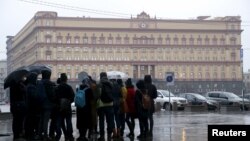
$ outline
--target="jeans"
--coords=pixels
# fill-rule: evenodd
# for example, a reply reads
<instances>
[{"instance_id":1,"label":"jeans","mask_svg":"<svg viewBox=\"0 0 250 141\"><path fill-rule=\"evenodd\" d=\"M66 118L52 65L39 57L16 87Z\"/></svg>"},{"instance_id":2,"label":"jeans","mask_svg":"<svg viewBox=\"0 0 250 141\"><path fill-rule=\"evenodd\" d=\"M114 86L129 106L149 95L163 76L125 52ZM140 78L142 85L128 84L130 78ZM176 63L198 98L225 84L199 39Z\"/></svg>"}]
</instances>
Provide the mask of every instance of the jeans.
<instances>
[{"instance_id":1,"label":"jeans","mask_svg":"<svg viewBox=\"0 0 250 141\"><path fill-rule=\"evenodd\" d=\"M111 135L114 128L114 111L113 106L104 106L106 107L102 107L98 108L99 121L100 135L102 137L104 137L105 132L104 131L104 119L106 116L107 130L108 135Z\"/></svg>"},{"instance_id":2,"label":"jeans","mask_svg":"<svg viewBox=\"0 0 250 141\"><path fill-rule=\"evenodd\" d=\"M51 113L51 109L50 108L46 108L42 110L40 122L39 127L39 135L42 137L48 137L48 125Z\"/></svg>"},{"instance_id":3,"label":"jeans","mask_svg":"<svg viewBox=\"0 0 250 141\"><path fill-rule=\"evenodd\" d=\"M135 122L135 118L131 113L127 113L126 115L126 119L125 120L129 128L130 134L134 134Z\"/></svg>"},{"instance_id":4,"label":"jeans","mask_svg":"<svg viewBox=\"0 0 250 141\"><path fill-rule=\"evenodd\" d=\"M73 138L73 133L72 118L72 113L69 113L65 115L59 114L57 120L56 135L56 140L60 140L62 132L61 131L61 130L63 127L64 122L66 121L66 130L65 137L68 138Z\"/></svg>"},{"instance_id":5,"label":"jeans","mask_svg":"<svg viewBox=\"0 0 250 141\"><path fill-rule=\"evenodd\" d=\"M19 138L24 132L24 124L26 116L26 107L24 102L17 102L13 104L11 104L11 112L13 117L12 122L12 129L14 136L14 138Z\"/></svg>"}]
</instances>

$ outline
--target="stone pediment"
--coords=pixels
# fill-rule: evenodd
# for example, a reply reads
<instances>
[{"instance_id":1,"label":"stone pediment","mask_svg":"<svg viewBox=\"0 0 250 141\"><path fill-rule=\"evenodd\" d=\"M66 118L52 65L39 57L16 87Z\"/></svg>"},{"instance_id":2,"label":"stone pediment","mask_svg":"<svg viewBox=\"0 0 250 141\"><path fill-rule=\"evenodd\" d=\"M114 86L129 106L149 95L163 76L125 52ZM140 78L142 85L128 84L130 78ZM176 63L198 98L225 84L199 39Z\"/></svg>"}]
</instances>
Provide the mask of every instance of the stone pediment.
<instances>
[{"instance_id":1,"label":"stone pediment","mask_svg":"<svg viewBox=\"0 0 250 141\"><path fill-rule=\"evenodd\" d=\"M147 13L143 11L144 12L142 12L139 14L137 16L138 19L150 19L149 13L148 15Z\"/></svg>"}]
</instances>

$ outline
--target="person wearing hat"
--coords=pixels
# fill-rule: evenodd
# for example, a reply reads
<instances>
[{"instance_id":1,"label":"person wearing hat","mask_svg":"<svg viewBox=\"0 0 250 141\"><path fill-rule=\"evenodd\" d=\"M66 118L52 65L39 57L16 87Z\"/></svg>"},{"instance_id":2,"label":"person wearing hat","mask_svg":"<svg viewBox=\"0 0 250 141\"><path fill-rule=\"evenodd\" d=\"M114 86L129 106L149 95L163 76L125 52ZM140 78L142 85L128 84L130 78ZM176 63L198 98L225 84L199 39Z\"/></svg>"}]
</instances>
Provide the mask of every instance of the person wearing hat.
<instances>
[{"instance_id":1,"label":"person wearing hat","mask_svg":"<svg viewBox=\"0 0 250 141\"><path fill-rule=\"evenodd\" d=\"M135 89L133 83L132 85L132 81L131 78L127 78L129 79L125 82L127 91L127 96L126 100L128 107L128 111L127 111L125 120L129 128L129 132L130 131L128 135L126 136L133 138L134 136L135 120L136 116L135 101Z\"/></svg>"},{"instance_id":2,"label":"person wearing hat","mask_svg":"<svg viewBox=\"0 0 250 141\"><path fill-rule=\"evenodd\" d=\"M144 108L143 105L144 104L143 101L143 95L147 94L145 84L143 80L139 80L136 84L137 89L135 93L135 107L136 111L139 121L140 134L136 137L139 139L141 139L145 138L148 131L148 124L147 119L148 121L149 110Z\"/></svg>"},{"instance_id":3,"label":"person wearing hat","mask_svg":"<svg viewBox=\"0 0 250 141\"><path fill-rule=\"evenodd\" d=\"M74 139L73 134L72 117L72 113L71 104L74 100L75 95L73 90L71 86L67 84L67 80L68 80L66 73L62 73L60 76L61 82L57 88L56 95L58 102L59 106L59 110L60 109L62 105L66 105L67 104L69 108L67 111L68 112L60 111L59 112L57 122L56 136L56 140L59 141L62 133L61 132L62 122L66 121L66 131L65 140L73 141ZM62 101L68 101L67 103L65 102L65 104L62 104Z\"/></svg>"},{"instance_id":4,"label":"person wearing hat","mask_svg":"<svg viewBox=\"0 0 250 141\"><path fill-rule=\"evenodd\" d=\"M91 119L92 121L91 112L91 102L93 98L93 92L90 86L91 85L91 81L89 77L86 74L86 77L83 77L82 83L79 87L79 90L85 90L85 106L81 107L77 107L77 113L76 111L77 116L77 120L76 122L77 128L79 131L80 136L79 137L77 140L78 141L86 141L88 140L86 136L87 130L89 133L89 137L91 136L90 134L92 131L92 124ZM83 93L78 93L81 94Z\"/></svg>"},{"instance_id":5,"label":"person wearing hat","mask_svg":"<svg viewBox=\"0 0 250 141\"><path fill-rule=\"evenodd\" d=\"M39 134L42 139L47 140L49 139L48 134L48 127L49 121L51 114L52 109L55 98L55 90L56 84L50 80L51 75L51 71L45 70L44 70L40 73L42 73L42 77L41 81L38 82L37 87L37 88L40 93L39 92L40 98L42 103L38 105L41 105L41 118L39 128Z\"/></svg>"},{"instance_id":6,"label":"person wearing hat","mask_svg":"<svg viewBox=\"0 0 250 141\"><path fill-rule=\"evenodd\" d=\"M151 75L145 75L144 79L145 85L146 88L149 95L151 99L151 105L152 105L149 111L149 132L147 134L148 137L152 137L153 135L153 128L154 122L153 115L155 111L154 102L154 100L157 96L157 89L155 85L153 83L152 85L152 80Z\"/></svg>"},{"instance_id":7,"label":"person wearing hat","mask_svg":"<svg viewBox=\"0 0 250 141\"><path fill-rule=\"evenodd\" d=\"M113 101L112 92L107 93L107 91L103 91L109 89L111 92L113 87L113 86L111 82L108 80L107 73L105 72L101 72L100 75L100 82L97 87L98 87L99 95L100 98L97 100L99 121L100 136L98 139L99 141L103 141L105 140L104 135L105 135L104 126L104 121L106 118L107 122L107 137L109 141L111 139L114 128L114 116ZM107 101L102 98L104 94L107 94L110 100L107 100Z\"/></svg>"}]
</instances>

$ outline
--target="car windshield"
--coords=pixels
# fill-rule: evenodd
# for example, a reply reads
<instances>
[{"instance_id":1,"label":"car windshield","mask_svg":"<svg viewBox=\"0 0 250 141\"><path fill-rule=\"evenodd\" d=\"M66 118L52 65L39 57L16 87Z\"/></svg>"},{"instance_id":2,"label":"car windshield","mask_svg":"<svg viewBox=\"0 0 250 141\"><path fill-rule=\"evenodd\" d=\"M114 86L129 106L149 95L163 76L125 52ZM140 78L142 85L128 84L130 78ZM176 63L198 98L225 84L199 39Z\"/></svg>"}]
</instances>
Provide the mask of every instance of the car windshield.
<instances>
[{"instance_id":1,"label":"car windshield","mask_svg":"<svg viewBox=\"0 0 250 141\"><path fill-rule=\"evenodd\" d=\"M227 97L232 98L238 98L240 97L232 93L225 93Z\"/></svg>"},{"instance_id":2,"label":"car windshield","mask_svg":"<svg viewBox=\"0 0 250 141\"><path fill-rule=\"evenodd\" d=\"M194 95L199 99L203 100L207 100L206 99L204 96L197 94Z\"/></svg>"},{"instance_id":3,"label":"car windshield","mask_svg":"<svg viewBox=\"0 0 250 141\"><path fill-rule=\"evenodd\" d=\"M165 97L169 97L169 91L160 91ZM175 97L174 94L170 92L170 97Z\"/></svg>"}]
</instances>

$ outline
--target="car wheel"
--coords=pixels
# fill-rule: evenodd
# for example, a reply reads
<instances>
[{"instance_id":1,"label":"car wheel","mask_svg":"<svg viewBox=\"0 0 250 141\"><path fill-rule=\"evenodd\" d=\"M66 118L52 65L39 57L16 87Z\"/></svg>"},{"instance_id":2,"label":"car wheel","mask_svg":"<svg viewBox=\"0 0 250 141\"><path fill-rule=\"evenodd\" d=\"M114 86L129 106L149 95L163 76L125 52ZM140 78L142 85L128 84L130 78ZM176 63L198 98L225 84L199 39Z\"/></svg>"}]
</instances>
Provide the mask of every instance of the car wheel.
<instances>
[{"instance_id":1,"label":"car wheel","mask_svg":"<svg viewBox=\"0 0 250 141\"><path fill-rule=\"evenodd\" d=\"M169 103L164 103L164 107L163 108L167 111L168 110L169 112ZM172 104L170 104L170 110L172 110Z\"/></svg>"}]
</instances>

